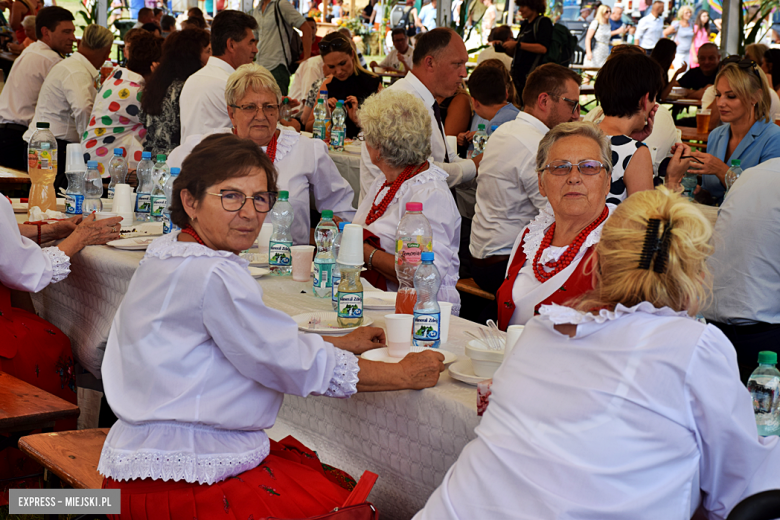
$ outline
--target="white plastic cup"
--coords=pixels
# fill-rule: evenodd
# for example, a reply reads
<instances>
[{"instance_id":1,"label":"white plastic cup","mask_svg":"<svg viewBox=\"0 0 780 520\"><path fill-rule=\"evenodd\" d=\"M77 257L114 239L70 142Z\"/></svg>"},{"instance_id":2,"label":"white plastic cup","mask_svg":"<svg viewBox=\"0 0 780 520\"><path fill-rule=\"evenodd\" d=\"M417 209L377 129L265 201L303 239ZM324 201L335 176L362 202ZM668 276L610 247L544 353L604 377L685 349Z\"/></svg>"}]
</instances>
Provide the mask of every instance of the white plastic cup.
<instances>
[{"instance_id":1,"label":"white plastic cup","mask_svg":"<svg viewBox=\"0 0 780 520\"><path fill-rule=\"evenodd\" d=\"M269 245L270 239L273 233L273 223L263 223L262 227L257 239L257 246L260 254L269 254Z\"/></svg>"},{"instance_id":2,"label":"white plastic cup","mask_svg":"<svg viewBox=\"0 0 780 520\"><path fill-rule=\"evenodd\" d=\"M117 213L113 212L95 212L95 220L100 220L107 219L119 216Z\"/></svg>"},{"instance_id":3,"label":"white plastic cup","mask_svg":"<svg viewBox=\"0 0 780 520\"><path fill-rule=\"evenodd\" d=\"M448 334L450 321L450 317L452 313L453 304L449 302L443 302L439 301L438 304L440 308L441 313L440 326L440 342L445 344L448 340Z\"/></svg>"},{"instance_id":4,"label":"white plastic cup","mask_svg":"<svg viewBox=\"0 0 780 520\"><path fill-rule=\"evenodd\" d=\"M413 314L389 314L384 316L386 325L387 337L388 353L390 357L401 358L409 354L412 340Z\"/></svg>"},{"instance_id":5,"label":"white plastic cup","mask_svg":"<svg viewBox=\"0 0 780 520\"><path fill-rule=\"evenodd\" d=\"M87 167L84 160L83 151L80 143L68 143L66 150L66 172L77 171L86 171Z\"/></svg>"},{"instance_id":6,"label":"white plastic cup","mask_svg":"<svg viewBox=\"0 0 780 520\"><path fill-rule=\"evenodd\" d=\"M309 245L291 246L292 266L292 277L294 281L305 282L309 282L311 275L311 268L314 254L315 246Z\"/></svg>"},{"instance_id":7,"label":"white plastic cup","mask_svg":"<svg viewBox=\"0 0 780 520\"><path fill-rule=\"evenodd\" d=\"M134 196L131 185L126 184L116 184L115 187L112 211L116 213L120 213L125 214L134 212Z\"/></svg>"},{"instance_id":8,"label":"white plastic cup","mask_svg":"<svg viewBox=\"0 0 780 520\"><path fill-rule=\"evenodd\" d=\"M507 334L505 346L504 358L506 359L511 352L518 340L522 333L524 329L524 325L510 325L507 329Z\"/></svg>"},{"instance_id":9,"label":"white plastic cup","mask_svg":"<svg viewBox=\"0 0 780 520\"><path fill-rule=\"evenodd\" d=\"M360 225L354 224L347 224L344 228L342 236L340 249L338 259L338 263L350 266L363 266L363 229Z\"/></svg>"},{"instance_id":10,"label":"white plastic cup","mask_svg":"<svg viewBox=\"0 0 780 520\"><path fill-rule=\"evenodd\" d=\"M447 135L446 138L448 152L457 153L457 136L451 136Z\"/></svg>"}]
</instances>

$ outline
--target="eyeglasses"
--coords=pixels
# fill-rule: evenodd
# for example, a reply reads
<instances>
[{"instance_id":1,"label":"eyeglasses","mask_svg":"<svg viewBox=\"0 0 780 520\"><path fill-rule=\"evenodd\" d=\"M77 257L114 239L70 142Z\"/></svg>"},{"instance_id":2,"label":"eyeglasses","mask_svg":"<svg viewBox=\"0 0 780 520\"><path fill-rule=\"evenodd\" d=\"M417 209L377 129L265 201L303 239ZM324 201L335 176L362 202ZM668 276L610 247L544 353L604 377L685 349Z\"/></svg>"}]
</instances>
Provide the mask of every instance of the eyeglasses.
<instances>
[{"instance_id":1,"label":"eyeglasses","mask_svg":"<svg viewBox=\"0 0 780 520\"><path fill-rule=\"evenodd\" d=\"M598 175L605 166L600 162L595 160L584 160L574 164L569 161L559 160L558 161L554 161L538 171L548 170L553 176L565 176L571 173L573 167L576 166L582 175L591 176Z\"/></svg>"},{"instance_id":2,"label":"eyeglasses","mask_svg":"<svg viewBox=\"0 0 780 520\"><path fill-rule=\"evenodd\" d=\"M231 103L230 107L238 110L246 116L255 117L262 106L262 108L264 115L269 118L277 116L279 111L279 104L266 104L259 106L254 104L242 105L232 105Z\"/></svg>"},{"instance_id":3,"label":"eyeglasses","mask_svg":"<svg viewBox=\"0 0 780 520\"><path fill-rule=\"evenodd\" d=\"M562 96L561 99L568 103L572 106L572 114L575 114L579 109L579 101L577 100L573 100Z\"/></svg>"},{"instance_id":4,"label":"eyeglasses","mask_svg":"<svg viewBox=\"0 0 780 520\"><path fill-rule=\"evenodd\" d=\"M335 38L329 41L321 41L317 44L322 54L327 54L331 52L347 52L351 50L351 44L344 38Z\"/></svg>"},{"instance_id":5,"label":"eyeglasses","mask_svg":"<svg viewBox=\"0 0 780 520\"><path fill-rule=\"evenodd\" d=\"M733 55L728 57L721 62L721 66L724 67L729 64L736 64L740 69L752 71L757 78L761 79L759 72L758 73L759 68L758 64L754 61L748 58L743 58L738 55Z\"/></svg>"},{"instance_id":6,"label":"eyeglasses","mask_svg":"<svg viewBox=\"0 0 780 520\"><path fill-rule=\"evenodd\" d=\"M259 213L268 213L274 205L277 197L277 192L261 192L251 197L247 197L244 193L233 190L220 190L220 194L207 192L207 194L220 197L223 209L230 212L237 212L242 209L249 198L253 199L255 210Z\"/></svg>"}]
</instances>

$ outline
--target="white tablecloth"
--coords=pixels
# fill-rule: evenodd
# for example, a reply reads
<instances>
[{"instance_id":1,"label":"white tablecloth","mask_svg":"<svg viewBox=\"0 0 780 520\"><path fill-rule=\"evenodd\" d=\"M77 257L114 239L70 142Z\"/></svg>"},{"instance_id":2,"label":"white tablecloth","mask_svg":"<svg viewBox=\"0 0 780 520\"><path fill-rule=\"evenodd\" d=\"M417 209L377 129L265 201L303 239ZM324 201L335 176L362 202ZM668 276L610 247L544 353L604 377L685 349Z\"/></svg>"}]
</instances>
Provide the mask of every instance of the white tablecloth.
<instances>
[{"instance_id":1,"label":"white tablecloth","mask_svg":"<svg viewBox=\"0 0 780 520\"><path fill-rule=\"evenodd\" d=\"M445 370L435 388L425 390L358 394L345 400L322 397L303 398L286 396L276 425L268 434L276 440L290 433L319 453L324 462L343 469L358 478L365 469L377 473L380 477L369 499L377 505L384 519L405 519L421 508L467 442L474 437L474 428L479 422L476 412L476 388L451 379ZM33 297L38 312L70 337L77 360L95 375L100 376L100 365L112 319L144 252L118 251L107 246L89 246L72 259L72 272L66 280L51 285ZM311 283L294 282L290 277L267 277L258 280L264 291L265 303L290 315L316 310L331 310L330 300L312 297ZM477 329L477 325L457 317L451 317L449 342L442 347L462 356L468 338L463 331ZM368 311L366 315L372 317L376 326L384 327L384 315L393 311Z\"/></svg>"}]
</instances>

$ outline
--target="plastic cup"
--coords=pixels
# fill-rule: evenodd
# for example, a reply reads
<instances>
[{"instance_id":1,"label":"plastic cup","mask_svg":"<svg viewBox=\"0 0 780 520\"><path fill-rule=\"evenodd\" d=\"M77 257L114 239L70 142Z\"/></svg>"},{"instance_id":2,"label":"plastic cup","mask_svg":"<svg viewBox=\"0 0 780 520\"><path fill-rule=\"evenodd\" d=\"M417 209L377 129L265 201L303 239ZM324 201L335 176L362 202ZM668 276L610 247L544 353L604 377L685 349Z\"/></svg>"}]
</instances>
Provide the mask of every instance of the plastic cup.
<instances>
[{"instance_id":1,"label":"plastic cup","mask_svg":"<svg viewBox=\"0 0 780 520\"><path fill-rule=\"evenodd\" d=\"M448 151L453 153L457 153L457 136L446 136L447 145Z\"/></svg>"},{"instance_id":2,"label":"plastic cup","mask_svg":"<svg viewBox=\"0 0 780 520\"><path fill-rule=\"evenodd\" d=\"M264 223L258 236L257 241L257 246L260 254L269 254L269 245L270 239L273 233L273 223Z\"/></svg>"},{"instance_id":3,"label":"plastic cup","mask_svg":"<svg viewBox=\"0 0 780 520\"><path fill-rule=\"evenodd\" d=\"M776 115L774 119L775 124L779 126L780 126L780 115Z\"/></svg>"},{"instance_id":4,"label":"plastic cup","mask_svg":"<svg viewBox=\"0 0 780 520\"><path fill-rule=\"evenodd\" d=\"M354 224L348 224L344 227L338 259L338 263L350 266L363 266L363 229L360 225Z\"/></svg>"},{"instance_id":5,"label":"plastic cup","mask_svg":"<svg viewBox=\"0 0 780 520\"><path fill-rule=\"evenodd\" d=\"M68 143L66 150L66 172L77 171L87 171L87 166L84 160L83 151L80 143Z\"/></svg>"},{"instance_id":6,"label":"plastic cup","mask_svg":"<svg viewBox=\"0 0 780 520\"><path fill-rule=\"evenodd\" d=\"M518 340L524 329L524 325L512 325L507 328L507 334L505 346L504 358L506 358L514 347Z\"/></svg>"},{"instance_id":7,"label":"plastic cup","mask_svg":"<svg viewBox=\"0 0 780 520\"><path fill-rule=\"evenodd\" d=\"M95 220L100 220L107 219L119 216L117 213L113 212L95 212Z\"/></svg>"},{"instance_id":8,"label":"plastic cup","mask_svg":"<svg viewBox=\"0 0 780 520\"><path fill-rule=\"evenodd\" d=\"M445 344L448 340L448 333L453 304L449 302L443 302L439 301L438 304L440 308L440 342Z\"/></svg>"},{"instance_id":9,"label":"plastic cup","mask_svg":"<svg viewBox=\"0 0 780 520\"><path fill-rule=\"evenodd\" d=\"M709 133L709 128L708 130L710 119L711 113L710 109L701 109L696 112L697 132L700 133Z\"/></svg>"},{"instance_id":10,"label":"plastic cup","mask_svg":"<svg viewBox=\"0 0 780 520\"><path fill-rule=\"evenodd\" d=\"M307 282L310 280L311 274L311 269L315 247L310 245L291 246L292 266L292 277L294 281Z\"/></svg>"},{"instance_id":11,"label":"plastic cup","mask_svg":"<svg viewBox=\"0 0 780 520\"><path fill-rule=\"evenodd\" d=\"M387 337L388 353L390 357L401 358L409 354L412 340L413 314L389 314L384 316L386 325Z\"/></svg>"},{"instance_id":12,"label":"plastic cup","mask_svg":"<svg viewBox=\"0 0 780 520\"><path fill-rule=\"evenodd\" d=\"M116 184L115 187L113 202L112 211L116 213L132 213L134 210L134 196L131 185L125 184Z\"/></svg>"}]
</instances>

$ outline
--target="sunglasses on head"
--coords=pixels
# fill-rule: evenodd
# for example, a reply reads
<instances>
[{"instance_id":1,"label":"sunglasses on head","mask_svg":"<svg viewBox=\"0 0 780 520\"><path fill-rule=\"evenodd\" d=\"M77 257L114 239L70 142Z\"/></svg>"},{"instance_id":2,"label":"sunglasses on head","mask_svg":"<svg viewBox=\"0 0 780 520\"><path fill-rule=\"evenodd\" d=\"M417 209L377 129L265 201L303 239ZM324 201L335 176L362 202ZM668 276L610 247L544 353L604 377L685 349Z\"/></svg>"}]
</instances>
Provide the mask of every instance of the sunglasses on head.
<instances>
[{"instance_id":1,"label":"sunglasses on head","mask_svg":"<svg viewBox=\"0 0 780 520\"><path fill-rule=\"evenodd\" d=\"M351 45L346 39L340 38L335 38L329 41L321 41L317 44L322 54L326 54L330 52L346 52L351 49Z\"/></svg>"},{"instance_id":2,"label":"sunglasses on head","mask_svg":"<svg viewBox=\"0 0 780 520\"><path fill-rule=\"evenodd\" d=\"M758 72L759 68L758 64L754 61L748 58L743 58L738 55L732 55L723 60L720 64L724 67L729 64L736 64L740 69L745 70L752 71L760 80L760 75Z\"/></svg>"}]
</instances>

